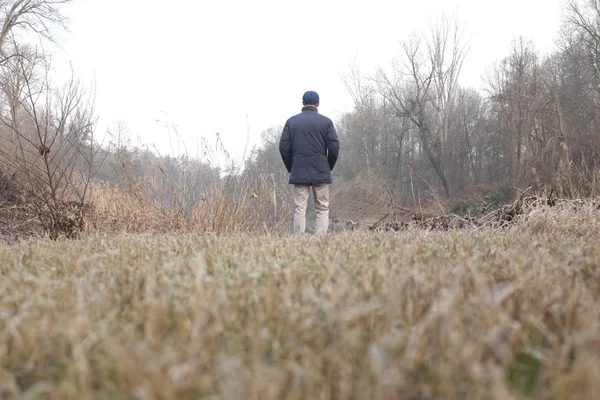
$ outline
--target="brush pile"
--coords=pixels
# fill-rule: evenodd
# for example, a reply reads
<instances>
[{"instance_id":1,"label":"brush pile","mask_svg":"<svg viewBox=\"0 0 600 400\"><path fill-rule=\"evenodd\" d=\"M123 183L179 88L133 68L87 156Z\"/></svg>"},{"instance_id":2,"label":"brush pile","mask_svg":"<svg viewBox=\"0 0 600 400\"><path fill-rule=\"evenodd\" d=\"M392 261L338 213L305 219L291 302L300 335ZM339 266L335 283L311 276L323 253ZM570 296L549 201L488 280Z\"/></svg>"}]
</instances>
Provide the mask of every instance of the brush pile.
<instances>
[{"instance_id":1,"label":"brush pile","mask_svg":"<svg viewBox=\"0 0 600 400\"><path fill-rule=\"evenodd\" d=\"M519 222L526 222L543 214L548 218L565 213L594 212L600 212L600 199L561 199L534 195L526 196L522 195L510 204L499 207L480 216L461 216L454 214L437 215L430 213L410 210L396 207L398 211L388 214L373 225L368 226L368 230L381 231L398 231L410 228L417 228L431 230L442 230L487 227L497 229L512 226Z\"/></svg>"}]
</instances>

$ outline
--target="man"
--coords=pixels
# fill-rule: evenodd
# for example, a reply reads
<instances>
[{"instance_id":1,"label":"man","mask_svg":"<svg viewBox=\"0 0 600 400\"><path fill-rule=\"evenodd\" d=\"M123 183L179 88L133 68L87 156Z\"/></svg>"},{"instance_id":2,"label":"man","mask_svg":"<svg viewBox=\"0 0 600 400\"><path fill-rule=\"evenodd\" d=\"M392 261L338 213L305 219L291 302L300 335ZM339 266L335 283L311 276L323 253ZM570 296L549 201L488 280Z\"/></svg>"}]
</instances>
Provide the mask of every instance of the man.
<instances>
[{"instance_id":1,"label":"man","mask_svg":"<svg viewBox=\"0 0 600 400\"><path fill-rule=\"evenodd\" d=\"M293 228L295 233L305 233L306 219L306 210L311 189L314 197L317 216L315 230L315 234L319 235L327 233L329 222L329 186L332 182L331 170L335 167L339 152L339 143L337 134L332 121L328 118L318 113L319 101L319 95L313 91L307 91L303 96L303 105L302 112L288 119L284 127L279 146L282 159L290 175L289 183L293 185L293 194L296 207L294 217Z\"/></svg>"}]
</instances>

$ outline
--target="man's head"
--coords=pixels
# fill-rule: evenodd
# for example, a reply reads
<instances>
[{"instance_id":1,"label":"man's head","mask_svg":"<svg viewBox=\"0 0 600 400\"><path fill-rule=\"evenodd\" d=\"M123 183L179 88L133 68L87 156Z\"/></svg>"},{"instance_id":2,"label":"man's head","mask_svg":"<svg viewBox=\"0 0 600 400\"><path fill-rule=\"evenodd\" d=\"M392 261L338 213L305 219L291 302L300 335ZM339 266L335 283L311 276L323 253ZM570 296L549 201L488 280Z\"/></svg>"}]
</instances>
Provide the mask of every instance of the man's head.
<instances>
[{"instance_id":1,"label":"man's head","mask_svg":"<svg viewBox=\"0 0 600 400\"><path fill-rule=\"evenodd\" d=\"M303 105L306 106L313 106L318 107L319 105L319 94L314 91L308 91L304 93L303 98Z\"/></svg>"}]
</instances>

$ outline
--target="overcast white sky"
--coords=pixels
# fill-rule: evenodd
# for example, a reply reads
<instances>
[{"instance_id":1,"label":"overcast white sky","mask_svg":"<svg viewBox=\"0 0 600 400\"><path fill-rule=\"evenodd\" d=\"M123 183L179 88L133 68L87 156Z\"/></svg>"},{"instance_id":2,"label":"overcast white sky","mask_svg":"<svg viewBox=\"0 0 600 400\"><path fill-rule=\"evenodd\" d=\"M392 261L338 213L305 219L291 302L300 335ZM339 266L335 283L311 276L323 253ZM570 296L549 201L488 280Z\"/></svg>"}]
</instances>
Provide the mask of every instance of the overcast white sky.
<instances>
[{"instance_id":1,"label":"overcast white sky","mask_svg":"<svg viewBox=\"0 0 600 400\"><path fill-rule=\"evenodd\" d=\"M495 61L507 55L513 38L520 35L532 40L541 52L552 51L565 0L428 0L406 1L381 0L359 1L345 0L297 1L267 0L78 0L68 9L70 32L64 36L62 49L54 56L58 79L63 79L71 61L76 75L89 84L95 76L97 87L96 109L100 117L99 128L101 132L120 119L128 125L134 139L156 144L161 150L168 152L168 134L163 124L174 121L187 144L190 155L196 156L196 137L204 136L213 145L216 131L220 133L228 150L238 157L242 156L246 135L246 114L250 125L251 145L259 143L260 132L274 125L282 125L289 116L299 112L303 91L315 89L321 96L321 112L335 120L341 113L351 110L351 100L340 77L348 71L350 62L356 57L364 75L368 75L378 66L386 66L399 51L399 43L416 29L424 29L444 11L457 13L465 28L471 47L462 74L462 83L478 86L486 68Z\"/></svg>"}]
</instances>

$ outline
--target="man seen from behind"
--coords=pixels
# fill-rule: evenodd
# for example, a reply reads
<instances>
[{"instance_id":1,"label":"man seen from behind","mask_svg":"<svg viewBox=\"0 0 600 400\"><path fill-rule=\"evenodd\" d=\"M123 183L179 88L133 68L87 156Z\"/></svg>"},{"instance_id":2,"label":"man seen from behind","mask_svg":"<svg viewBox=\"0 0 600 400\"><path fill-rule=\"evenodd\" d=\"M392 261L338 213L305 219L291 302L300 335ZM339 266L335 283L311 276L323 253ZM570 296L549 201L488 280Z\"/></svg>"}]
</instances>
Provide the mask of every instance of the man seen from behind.
<instances>
[{"instance_id":1,"label":"man seen from behind","mask_svg":"<svg viewBox=\"0 0 600 400\"><path fill-rule=\"evenodd\" d=\"M288 119L284 127L279 146L282 159L290 176L289 183L293 185L293 195L295 203L295 209L293 227L295 233L304 233L306 226L306 211L309 197L312 189L315 202L316 217L315 234L319 235L327 233L329 222L329 186L332 182L331 172L335 166L339 153L339 141L332 120L318 113L319 101L319 95L313 91L307 91L303 96L303 105L302 112Z\"/></svg>"}]
</instances>

